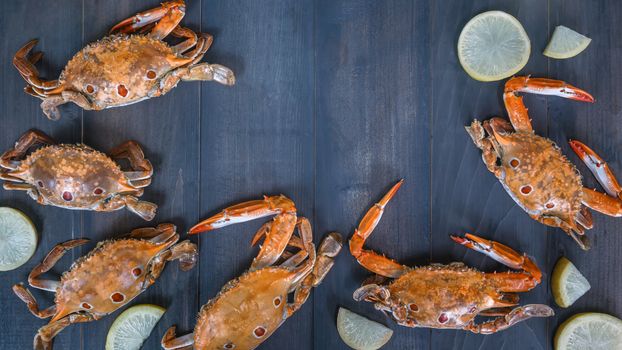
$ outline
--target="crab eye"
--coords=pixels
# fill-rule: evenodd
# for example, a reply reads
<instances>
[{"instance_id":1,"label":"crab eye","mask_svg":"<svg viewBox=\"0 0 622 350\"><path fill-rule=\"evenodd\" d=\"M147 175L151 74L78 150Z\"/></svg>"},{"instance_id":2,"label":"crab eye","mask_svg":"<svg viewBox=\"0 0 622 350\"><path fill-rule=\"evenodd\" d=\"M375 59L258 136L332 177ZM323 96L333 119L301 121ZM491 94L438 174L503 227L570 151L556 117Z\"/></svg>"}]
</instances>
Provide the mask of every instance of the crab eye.
<instances>
[{"instance_id":1,"label":"crab eye","mask_svg":"<svg viewBox=\"0 0 622 350\"><path fill-rule=\"evenodd\" d=\"M114 292L110 297L114 304L115 303L120 303L124 301L125 300L125 296L121 293L117 292Z\"/></svg>"},{"instance_id":2,"label":"crab eye","mask_svg":"<svg viewBox=\"0 0 622 350\"><path fill-rule=\"evenodd\" d=\"M412 303L408 305L409 309L412 311L417 312L419 310L417 305L413 303Z\"/></svg>"},{"instance_id":3,"label":"crab eye","mask_svg":"<svg viewBox=\"0 0 622 350\"><path fill-rule=\"evenodd\" d=\"M73 196L71 192L67 191L65 191L64 193L63 191L62 198L66 201L71 201L73 200Z\"/></svg>"},{"instance_id":4,"label":"crab eye","mask_svg":"<svg viewBox=\"0 0 622 350\"><path fill-rule=\"evenodd\" d=\"M40 179L37 183L37 185L41 188L45 187L44 186L44 184Z\"/></svg>"},{"instance_id":5,"label":"crab eye","mask_svg":"<svg viewBox=\"0 0 622 350\"><path fill-rule=\"evenodd\" d=\"M150 79L151 80L156 78L156 72L152 70L149 70L146 75L148 79Z\"/></svg>"},{"instance_id":6,"label":"crab eye","mask_svg":"<svg viewBox=\"0 0 622 350\"><path fill-rule=\"evenodd\" d=\"M103 189L98 187L99 188L95 188L93 192L95 195L99 195L103 193L104 192Z\"/></svg>"},{"instance_id":7,"label":"crab eye","mask_svg":"<svg viewBox=\"0 0 622 350\"><path fill-rule=\"evenodd\" d=\"M227 343L222 347L225 349L233 349L235 348L235 344L234 344L231 342Z\"/></svg>"},{"instance_id":8,"label":"crab eye","mask_svg":"<svg viewBox=\"0 0 622 350\"><path fill-rule=\"evenodd\" d=\"M520 165L520 161L518 159L514 158L510 160L510 165L512 168L516 168Z\"/></svg>"},{"instance_id":9,"label":"crab eye","mask_svg":"<svg viewBox=\"0 0 622 350\"><path fill-rule=\"evenodd\" d=\"M137 267L132 270L132 272L133 276L138 277L141 275L142 275L142 269L139 267Z\"/></svg>"},{"instance_id":10,"label":"crab eye","mask_svg":"<svg viewBox=\"0 0 622 350\"><path fill-rule=\"evenodd\" d=\"M89 84L87 84L85 88L86 92L90 94L92 94L96 91L95 90L94 86L93 86Z\"/></svg>"},{"instance_id":11,"label":"crab eye","mask_svg":"<svg viewBox=\"0 0 622 350\"><path fill-rule=\"evenodd\" d=\"M266 329L263 327L259 326L255 328L253 332L256 338L260 338L264 336L266 333Z\"/></svg>"},{"instance_id":12,"label":"crab eye","mask_svg":"<svg viewBox=\"0 0 622 350\"><path fill-rule=\"evenodd\" d=\"M531 193L532 191L532 187L528 185L527 185L520 187L520 192L525 195L527 195Z\"/></svg>"},{"instance_id":13,"label":"crab eye","mask_svg":"<svg viewBox=\"0 0 622 350\"><path fill-rule=\"evenodd\" d=\"M82 308L89 310L87 309L92 309L92 306L88 303L84 302L81 304Z\"/></svg>"},{"instance_id":14,"label":"crab eye","mask_svg":"<svg viewBox=\"0 0 622 350\"><path fill-rule=\"evenodd\" d=\"M124 85L120 84L117 88L118 94L122 97L126 97L128 95L128 91L126 87Z\"/></svg>"},{"instance_id":15,"label":"crab eye","mask_svg":"<svg viewBox=\"0 0 622 350\"><path fill-rule=\"evenodd\" d=\"M551 209L555 207L555 204L551 202L547 203L546 206L545 204L546 208Z\"/></svg>"},{"instance_id":16,"label":"crab eye","mask_svg":"<svg viewBox=\"0 0 622 350\"><path fill-rule=\"evenodd\" d=\"M438 322L444 324L442 323L446 323L448 320L448 318L446 314L445 313L441 313L438 319Z\"/></svg>"}]
</instances>

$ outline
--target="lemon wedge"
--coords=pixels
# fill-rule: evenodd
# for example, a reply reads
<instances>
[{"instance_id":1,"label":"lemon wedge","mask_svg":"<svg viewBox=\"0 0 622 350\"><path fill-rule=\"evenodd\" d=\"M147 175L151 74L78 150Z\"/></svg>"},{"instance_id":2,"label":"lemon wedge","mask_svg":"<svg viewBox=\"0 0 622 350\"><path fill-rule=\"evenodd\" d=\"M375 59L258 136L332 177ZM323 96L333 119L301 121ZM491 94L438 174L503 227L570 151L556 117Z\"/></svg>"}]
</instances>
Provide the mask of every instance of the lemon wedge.
<instances>
[{"instance_id":1,"label":"lemon wedge","mask_svg":"<svg viewBox=\"0 0 622 350\"><path fill-rule=\"evenodd\" d=\"M559 326L554 339L555 350L622 350L622 320L607 314L601 313L581 313L571 317Z\"/></svg>"},{"instance_id":2,"label":"lemon wedge","mask_svg":"<svg viewBox=\"0 0 622 350\"><path fill-rule=\"evenodd\" d=\"M18 268L27 262L35 252L37 244L37 235L35 227L29 218L20 211L12 208L4 207L0 207L0 271L9 271Z\"/></svg>"},{"instance_id":3,"label":"lemon wedge","mask_svg":"<svg viewBox=\"0 0 622 350\"><path fill-rule=\"evenodd\" d=\"M543 53L545 56L557 59L564 59L574 57L586 49L590 43L591 39L568 28L563 26L557 26L554 31L550 41L545 49Z\"/></svg>"},{"instance_id":4,"label":"lemon wedge","mask_svg":"<svg viewBox=\"0 0 622 350\"><path fill-rule=\"evenodd\" d=\"M375 350L380 348L386 344L391 338L393 331L385 326L359 315L344 308L340 308L338 312L337 323L338 332L343 341L350 347L357 350Z\"/></svg>"},{"instance_id":5,"label":"lemon wedge","mask_svg":"<svg viewBox=\"0 0 622 350\"><path fill-rule=\"evenodd\" d=\"M530 41L523 27L516 18L502 11L488 11L480 14L471 19L464 27L458 39L457 50L459 61L466 72L473 78L480 81L497 81L511 76L517 73L527 64L530 54Z\"/></svg>"},{"instance_id":6,"label":"lemon wedge","mask_svg":"<svg viewBox=\"0 0 622 350\"><path fill-rule=\"evenodd\" d=\"M551 285L554 298L556 303L561 307L566 308L570 306L578 299L586 293L591 287L588 281L572 263L566 258L562 256L556 264L553 271Z\"/></svg>"},{"instance_id":7,"label":"lemon wedge","mask_svg":"<svg viewBox=\"0 0 622 350\"><path fill-rule=\"evenodd\" d=\"M158 305L144 304L134 306L126 310L117 317L111 326L107 336L105 350L139 350L144 342L149 336L153 329L166 310Z\"/></svg>"}]
</instances>

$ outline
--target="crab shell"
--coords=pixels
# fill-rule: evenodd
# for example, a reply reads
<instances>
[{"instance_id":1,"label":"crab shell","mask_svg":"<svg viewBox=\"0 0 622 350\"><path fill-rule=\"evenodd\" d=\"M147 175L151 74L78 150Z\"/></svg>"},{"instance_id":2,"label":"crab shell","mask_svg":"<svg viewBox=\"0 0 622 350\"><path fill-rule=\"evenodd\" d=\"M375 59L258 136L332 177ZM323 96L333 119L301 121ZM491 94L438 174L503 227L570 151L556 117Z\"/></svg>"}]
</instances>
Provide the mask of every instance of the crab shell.
<instances>
[{"instance_id":1,"label":"crab shell","mask_svg":"<svg viewBox=\"0 0 622 350\"><path fill-rule=\"evenodd\" d=\"M510 195L528 214L535 218L558 218L560 227L567 232L574 229L578 229L575 220L582 207L582 177L574 165L570 163L553 141L532 133L522 132L503 133L493 127L490 137L500 160L501 171L499 180Z\"/></svg>"},{"instance_id":2,"label":"crab shell","mask_svg":"<svg viewBox=\"0 0 622 350\"><path fill-rule=\"evenodd\" d=\"M288 293L291 291L296 272L284 267L267 267L262 269L248 272L226 284L217 296L204 305L199 313L194 332L194 349L198 350L225 349L253 349L259 345L275 331L287 318L286 306Z\"/></svg>"},{"instance_id":3,"label":"crab shell","mask_svg":"<svg viewBox=\"0 0 622 350\"><path fill-rule=\"evenodd\" d=\"M461 263L456 262L449 265L435 264L414 269L400 277L384 288L389 292L389 299L387 303L391 305L390 310L398 321L414 321L417 326L433 328L443 328L458 329L462 328L474 319L481 311L495 307L495 300L503 300L502 294L498 290L497 282L493 279L489 279L485 273L468 267Z\"/></svg>"},{"instance_id":4,"label":"crab shell","mask_svg":"<svg viewBox=\"0 0 622 350\"><path fill-rule=\"evenodd\" d=\"M59 78L60 85L65 89L80 92L89 100L96 109L101 109L132 104L151 97L159 88L161 78L174 69L186 63L187 60L175 54L170 46L164 42L144 35L126 35L120 34L106 37L85 47L74 56L67 64Z\"/></svg>"},{"instance_id":5,"label":"crab shell","mask_svg":"<svg viewBox=\"0 0 622 350\"><path fill-rule=\"evenodd\" d=\"M87 255L77 260L68 271L62 275L60 285L56 291L55 302L58 311L50 323L70 314L80 312L91 314L97 319L115 311L129 302L144 290L149 271L151 261L162 252L176 243L177 239L170 240L165 243L156 244L147 240L135 239L122 239L102 242Z\"/></svg>"},{"instance_id":6,"label":"crab shell","mask_svg":"<svg viewBox=\"0 0 622 350\"><path fill-rule=\"evenodd\" d=\"M73 209L80 208L93 208L111 196L120 193L140 194L140 190L131 185L117 164L108 156L85 145L77 145L64 144L45 147L34 152L22 161L18 169L8 172L11 176L19 178L36 188L45 202L61 207Z\"/></svg>"}]
</instances>

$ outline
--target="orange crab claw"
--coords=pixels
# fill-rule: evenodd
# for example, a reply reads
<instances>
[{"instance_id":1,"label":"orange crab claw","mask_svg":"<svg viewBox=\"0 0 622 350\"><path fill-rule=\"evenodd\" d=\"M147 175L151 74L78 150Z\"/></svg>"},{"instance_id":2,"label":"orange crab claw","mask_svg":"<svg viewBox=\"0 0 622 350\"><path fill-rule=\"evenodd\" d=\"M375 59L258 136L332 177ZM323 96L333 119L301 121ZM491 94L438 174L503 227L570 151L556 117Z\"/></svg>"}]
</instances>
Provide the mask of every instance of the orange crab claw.
<instances>
[{"instance_id":1,"label":"orange crab claw","mask_svg":"<svg viewBox=\"0 0 622 350\"><path fill-rule=\"evenodd\" d=\"M616 178L606 162L596 153L590 148L581 142L574 140L570 140L569 143L573 150L585 164L610 196L619 197L622 190Z\"/></svg>"},{"instance_id":2,"label":"orange crab claw","mask_svg":"<svg viewBox=\"0 0 622 350\"><path fill-rule=\"evenodd\" d=\"M295 203L286 197L282 196L266 196L261 200L255 200L242 203L226 208L221 212L195 225L189 230L189 234L195 234L227 226L233 224L240 223L268 216L289 212L296 212Z\"/></svg>"},{"instance_id":3,"label":"orange crab claw","mask_svg":"<svg viewBox=\"0 0 622 350\"><path fill-rule=\"evenodd\" d=\"M509 80L505 85L506 92L525 92L543 95L549 95L561 97L584 102L593 102L595 101L592 95L583 90L561 81L552 79L523 77L516 77Z\"/></svg>"},{"instance_id":4,"label":"orange crab claw","mask_svg":"<svg viewBox=\"0 0 622 350\"><path fill-rule=\"evenodd\" d=\"M539 283L541 280L541 272L539 269L531 259L525 255L521 255L509 247L500 243L493 241L484 239L468 233L463 237L452 235L450 236L452 240L466 247L482 253L499 262L509 267L516 269L521 269L527 272Z\"/></svg>"},{"instance_id":5,"label":"orange crab claw","mask_svg":"<svg viewBox=\"0 0 622 350\"><path fill-rule=\"evenodd\" d=\"M175 1L164 2L160 7L145 11L137 14L120 22L111 28L110 33L120 32L123 33L132 33L139 29L144 27L161 19L172 9L178 9L184 12L185 10L185 4L183 0L173 0Z\"/></svg>"}]
</instances>

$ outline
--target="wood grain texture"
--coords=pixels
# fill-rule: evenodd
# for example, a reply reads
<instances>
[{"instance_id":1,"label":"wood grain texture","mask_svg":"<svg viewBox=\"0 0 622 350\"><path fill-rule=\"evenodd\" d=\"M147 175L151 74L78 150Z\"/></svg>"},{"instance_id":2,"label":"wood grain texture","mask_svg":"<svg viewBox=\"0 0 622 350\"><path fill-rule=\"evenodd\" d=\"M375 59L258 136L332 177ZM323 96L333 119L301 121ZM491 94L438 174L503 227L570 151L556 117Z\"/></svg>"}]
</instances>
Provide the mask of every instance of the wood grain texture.
<instances>
[{"instance_id":1,"label":"wood grain texture","mask_svg":"<svg viewBox=\"0 0 622 350\"><path fill-rule=\"evenodd\" d=\"M458 63L455 47L461 29L473 15L492 9L507 11L521 21L531 40L533 54L522 73L562 79L592 92L598 101L593 105L533 95L524 97L537 134L552 138L581 170L586 186L601 188L565 142L574 137L596 149L622 177L622 133L619 124L622 70L619 66L622 4L616 1L538 0L431 1L281 0L256 1L188 0L184 26L215 35L215 41L203 61L225 65L236 71L237 83L232 89L214 83L182 82L167 95L126 107L90 113L71 105L62 106L63 120L50 123L39 109L39 101L23 93L23 81L10 62L14 52L30 38L42 39L37 48L46 54L39 66L43 78L55 79L68 59L83 46L104 36L113 24L138 12L157 6L159 1L97 1L59 0L51 4L40 0L0 1L0 31L5 35L0 47L0 152L6 150L26 130L37 127L62 142L82 142L106 152L127 139L139 141L156 170L143 198L160 204L157 218L149 224L125 210L112 213L77 212L38 205L23 193L0 191L0 206L14 206L33 218L41 237L35 256L23 267L0 275L0 342L0 349L29 349L37 328L46 323L33 317L9 289L12 284L26 280L28 273L56 243L77 237L90 237L94 242L67 255L54 270L59 273L98 242L138 227L173 221L183 235L191 225L228 205L268 194L285 194L296 202L300 215L311 218L317 243L327 232L338 231L348 238L366 211L398 179L405 178L405 184L392 202L367 246L410 266L461 261L485 271L506 270L501 264L452 243L448 234L470 232L500 241L532 256L545 274L543 284L521 297L521 303L553 303L548 280L555 262L562 254L570 258L592 283L592 290L568 311L555 307L556 317L529 321L488 337L461 332L401 328L368 303L355 303L351 294L369 273L356 263L345 246L333 270L303 307L259 348L264 349L348 349L338 336L334 322L339 305L386 324L396 332L385 349L550 349L556 327L572 313L597 310L622 317L620 263L622 242L620 220L595 213L595 228L589 232L594 248L584 253L563 232L540 225L518 208L485 166L463 127L474 118L507 117L501 98L503 82L481 83L468 78ZM197 311L228 281L244 272L257 252L249 241L264 219L189 238L200 244L200 264L193 270L182 274L175 263L169 264L157 283L132 303L155 303L169 309L143 348L159 350L159 340L167 328L175 323L181 335L192 331ZM592 44L579 56L565 61L549 60L541 54L555 26L563 24L593 38ZM116 313L100 321L68 328L56 338L55 349L101 349ZM43 306L53 302L51 293L33 292Z\"/></svg>"},{"instance_id":2,"label":"wood grain texture","mask_svg":"<svg viewBox=\"0 0 622 350\"><path fill-rule=\"evenodd\" d=\"M408 265L414 265L428 260L430 223L429 211L430 155L430 136L428 106L430 94L426 86L429 82L429 61L428 46L429 14L427 6L417 6L409 1L318 1L316 5L316 37L317 43L316 98L316 228L321 232L336 230L349 237L366 211L400 178L405 178L405 184L395 198L388 206L377 230L368 241L368 247ZM338 307L342 306L388 324L392 321L376 311L371 303L356 303L351 294L370 273L361 268L350 254L346 244L332 272L315 292L314 317L315 349L346 349L334 326ZM393 327L396 333L387 347L397 349L422 349L429 345L429 331Z\"/></svg>"},{"instance_id":3,"label":"wood grain texture","mask_svg":"<svg viewBox=\"0 0 622 350\"><path fill-rule=\"evenodd\" d=\"M0 148L3 152L11 147L23 133L32 128L40 129L60 142L80 142L81 110L72 105L64 109L65 118L57 123L50 123L39 108L40 101L24 93L25 82L11 63L15 52L31 39L40 38L36 50L44 52L44 56L38 66L41 76L51 80L57 78L61 68L81 46L80 32L82 24L81 17L81 0L60 0L48 11L41 11L41 1L0 2L0 28L4 34L0 47L0 117L2 121L0 128ZM80 236L80 213L53 207L44 207L39 205L23 192L0 190L0 206L8 206L21 210L31 218L37 229L39 237L38 247L33 257L24 266L9 272L0 272L0 334L10 335L0 337L0 349L27 349L32 347L33 338L37 329L48 322L34 317L10 289L13 284L21 282L27 283L28 274L57 243ZM80 328L69 328L58 340L57 348L78 349L81 345ZM47 307L53 303L53 294L47 292L31 289L40 306ZM64 271L79 254L77 250L69 253L52 271L56 273Z\"/></svg>"},{"instance_id":4,"label":"wood grain texture","mask_svg":"<svg viewBox=\"0 0 622 350\"><path fill-rule=\"evenodd\" d=\"M432 48L432 132L433 138L431 154L432 201L432 261L440 262L460 261L484 271L505 271L509 269L478 253L457 245L448 238L449 234L469 232L499 241L532 256L547 278L549 272L546 227L531 219L510 197L481 160L481 151L474 146L464 127L474 119L484 120L494 116L508 117L502 102L503 82L481 83L470 78L463 70L458 61L455 46L462 28L473 16L491 9L502 10L515 16L523 25L531 41L532 52L528 65L518 74L546 75L547 66L545 57L540 54L547 41L547 3L537 0L527 1L489 1L436 3L433 12L431 42L436 43ZM434 349L507 349L517 347L533 349L546 349L552 346L546 319L536 319L516 325L507 331L484 337L464 332L432 331L430 347ZM525 99L536 132L546 137L546 99L527 95ZM548 303L548 281L546 277L540 286L528 293L521 294L521 303Z\"/></svg>"},{"instance_id":5,"label":"wood grain texture","mask_svg":"<svg viewBox=\"0 0 622 350\"><path fill-rule=\"evenodd\" d=\"M618 38L622 35L622 27L615 19L622 14L622 4L606 1L589 4L578 1L564 1L552 0L550 7L550 34L558 24L566 26L593 39L587 49L578 56L567 60L549 60L550 75L580 87L593 94L596 100L595 104L587 104L549 97L548 102L550 137L557 142L582 173L584 186L604 191L589 171L574 154L567 143L568 139L577 139L587 144L604 158L618 178L622 178L622 131L620 127L622 86L619 82L622 70L619 64L622 51ZM622 287L622 270L620 264L622 249L621 223L619 218L614 218L592 211L594 219L594 229L588 232L593 248L587 253L577 250L572 241L558 232L551 232L548 244L551 267L561 255L568 257L591 283L591 290L568 309L557 309L557 316L549 321L549 329L553 330L574 313L592 311L603 312L622 317L622 299L620 291Z\"/></svg>"},{"instance_id":6,"label":"wood grain texture","mask_svg":"<svg viewBox=\"0 0 622 350\"><path fill-rule=\"evenodd\" d=\"M252 0L238 1L203 1L202 14L202 30L215 36L214 44L206 57L206 61L228 65L237 74L235 87L228 88L213 84L203 84L202 91L200 128L201 134L201 153L200 214L205 218L232 204L269 195L285 194L295 202L300 216L313 217L314 194L313 71L313 10L311 1ZM259 249L250 247L250 242L255 232L268 218L201 234L200 287L199 297L201 305L213 298L226 282L238 276L248 269ZM306 305L290 318L262 345L262 349L280 349L293 348L301 350L313 348L313 297Z\"/></svg>"}]
</instances>

